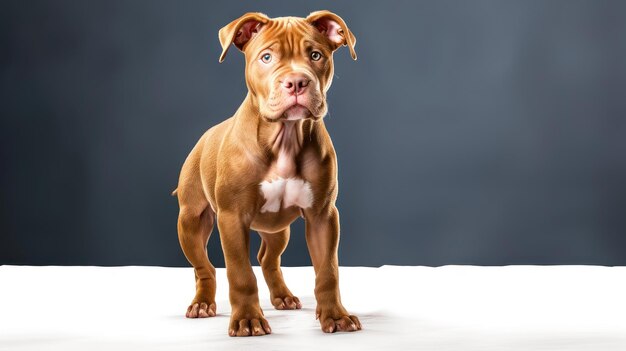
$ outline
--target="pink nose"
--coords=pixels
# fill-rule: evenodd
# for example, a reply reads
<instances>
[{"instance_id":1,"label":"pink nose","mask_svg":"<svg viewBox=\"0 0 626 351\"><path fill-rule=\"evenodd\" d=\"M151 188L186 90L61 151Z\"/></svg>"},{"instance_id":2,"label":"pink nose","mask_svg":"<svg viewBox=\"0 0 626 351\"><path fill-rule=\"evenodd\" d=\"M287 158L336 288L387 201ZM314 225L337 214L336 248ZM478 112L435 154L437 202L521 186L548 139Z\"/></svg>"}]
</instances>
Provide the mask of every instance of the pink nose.
<instances>
[{"instance_id":1,"label":"pink nose","mask_svg":"<svg viewBox=\"0 0 626 351\"><path fill-rule=\"evenodd\" d=\"M283 90L287 93L291 95L299 95L303 93L308 85L310 80L303 75L297 74L292 74L287 76L283 79L281 83Z\"/></svg>"}]
</instances>

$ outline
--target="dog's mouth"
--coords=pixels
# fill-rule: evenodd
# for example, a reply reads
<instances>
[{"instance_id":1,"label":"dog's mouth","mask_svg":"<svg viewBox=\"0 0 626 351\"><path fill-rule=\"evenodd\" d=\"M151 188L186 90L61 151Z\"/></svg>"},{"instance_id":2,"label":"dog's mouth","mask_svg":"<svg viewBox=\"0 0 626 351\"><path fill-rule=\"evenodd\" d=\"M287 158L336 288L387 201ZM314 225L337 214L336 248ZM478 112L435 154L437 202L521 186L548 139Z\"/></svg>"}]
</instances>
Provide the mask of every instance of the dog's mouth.
<instances>
[{"instance_id":1,"label":"dog's mouth","mask_svg":"<svg viewBox=\"0 0 626 351\"><path fill-rule=\"evenodd\" d=\"M311 110L307 107L298 103L294 103L289 107L280 112L277 113L272 116L262 115L263 119L269 122L288 121L295 121L307 119L310 119L315 121L320 119L320 117L314 115Z\"/></svg>"},{"instance_id":2,"label":"dog's mouth","mask_svg":"<svg viewBox=\"0 0 626 351\"><path fill-rule=\"evenodd\" d=\"M308 95L306 96L293 96L293 95L285 99L275 98L270 98L264 103L260 103L260 110L262 118L268 122L308 120L317 121L323 117L324 108L322 97Z\"/></svg>"}]
</instances>

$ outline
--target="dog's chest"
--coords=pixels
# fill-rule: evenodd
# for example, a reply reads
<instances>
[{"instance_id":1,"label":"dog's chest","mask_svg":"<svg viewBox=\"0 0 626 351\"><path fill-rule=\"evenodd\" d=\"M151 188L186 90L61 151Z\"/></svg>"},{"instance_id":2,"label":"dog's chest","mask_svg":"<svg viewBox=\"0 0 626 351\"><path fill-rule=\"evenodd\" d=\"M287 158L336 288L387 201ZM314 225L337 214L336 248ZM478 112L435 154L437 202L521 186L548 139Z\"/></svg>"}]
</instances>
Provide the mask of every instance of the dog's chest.
<instances>
[{"instance_id":1,"label":"dog's chest","mask_svg":"<svg viewBox=\"0 0 626 351\"><path fill-rule=\"evenodd\" d=\"M277 157L272 164L265 178L260 184L260 190L265 201L260 212L279 212L281 209L293 206L305 209L311 207L313 200L313 192L310 183L303 179L297 176L296 156L300 149L297 138L297 134L291 124L287 125L279 134L276 141L278 151Z\"/></svg>"},{"instance_id":2,"label":"dog's chest","mask_svg":"<svg viewBox=\"0 0 626 351\"><path fill-rule=\"evenodd\" d=\"M278 212L281 208L285 208L293 206L299 207L305 209L310 207L313 201L313 193L310 184L304 180L296 177L286 178L279 177L261 182L261 191L264 197L265 202L261 209L261 212Z\"/></svg>"}]
</instances>

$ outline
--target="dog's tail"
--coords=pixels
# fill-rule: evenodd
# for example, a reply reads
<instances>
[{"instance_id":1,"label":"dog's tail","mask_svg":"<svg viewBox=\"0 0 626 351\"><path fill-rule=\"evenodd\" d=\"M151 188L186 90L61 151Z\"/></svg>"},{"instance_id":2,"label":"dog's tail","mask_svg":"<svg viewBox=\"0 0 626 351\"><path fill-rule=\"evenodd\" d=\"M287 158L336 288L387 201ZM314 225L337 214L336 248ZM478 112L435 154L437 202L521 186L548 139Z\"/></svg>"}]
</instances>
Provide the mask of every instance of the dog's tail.
<instances>
[{"instance_id":1,"label":"dog's tail","mask_svg":"<svg viewBox=\"0 0 626 351\"><path fill-rule=\"evenodd\" d=\"M177 188L173 190L171 194L171 196L177 196Z\"/></svg>"}]
</instances>

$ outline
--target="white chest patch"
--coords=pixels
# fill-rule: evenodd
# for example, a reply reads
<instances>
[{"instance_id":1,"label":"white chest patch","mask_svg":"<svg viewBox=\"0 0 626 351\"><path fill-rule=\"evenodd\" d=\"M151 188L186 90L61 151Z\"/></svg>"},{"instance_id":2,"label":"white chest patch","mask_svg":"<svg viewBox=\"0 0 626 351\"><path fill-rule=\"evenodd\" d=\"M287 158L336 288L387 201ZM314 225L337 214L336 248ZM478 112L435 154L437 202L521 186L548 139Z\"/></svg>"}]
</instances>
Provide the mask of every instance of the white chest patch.
<instances>
[{"instance_id":1,"label":"white chest patch","mask_svg":"<svg viewBox=\"0 0 626 351\"><path fill-rule=\"evenodd\" d=\"M296 206L302 208L308 208L312 205L313 199L313 194L309 183L299 178L289 178L285 179L280 177L270 181L264 181L260 183L261 191L266 200L265 204L261 207L261 212L278 212L281 208L286 208L292 206Z\"/></svg>"}]
</instances>

